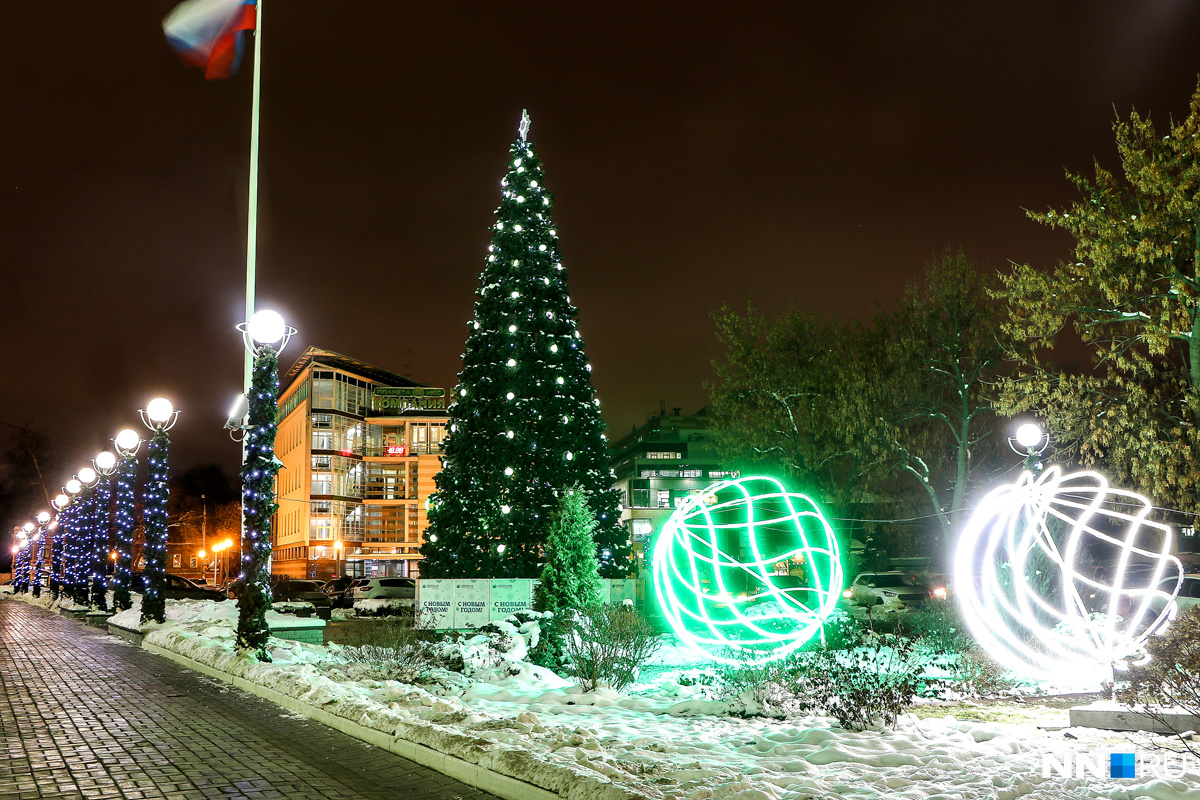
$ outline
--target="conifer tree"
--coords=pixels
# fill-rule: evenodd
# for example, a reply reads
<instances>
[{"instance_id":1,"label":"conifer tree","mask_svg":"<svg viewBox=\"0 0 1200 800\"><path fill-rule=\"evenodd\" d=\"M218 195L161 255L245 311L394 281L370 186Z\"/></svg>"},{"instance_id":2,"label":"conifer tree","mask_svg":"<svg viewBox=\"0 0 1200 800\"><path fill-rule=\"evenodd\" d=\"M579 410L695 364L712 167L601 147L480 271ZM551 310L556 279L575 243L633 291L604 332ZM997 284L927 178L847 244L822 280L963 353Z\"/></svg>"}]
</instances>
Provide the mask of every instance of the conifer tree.
<instances>
[{"instance_id":1,"label":"conifer tree","mask_svg":"<svg viewBox=\"0 0 1200 800\"><path fill-rule=\"evenodd\" d=\"M427 577L535 577L540 575L545 538L557 510L557 492L578 485L596 518L595 542L602 575L621 576L628 572L629 540L619 521L616 491L612 490L600 413L559 250L557 232L550 217L554 197L546 190L541 163L527 138L528 116L522 118L521 135L510 148L507 176L501 182L502 194L468 332L462 367L449 411L451 426L445 445L445 459L429 509L430 524L420 572Z\"/></svg>"},{"instance_id":2,"label":"conifer tree","mask_svg":"<svg viewBox=\"0 0 1200 800\"><path fill-rule=\"evenodd\" d=\"M545 542L545 561L534 597L534 609L542 611L560 612L566 609L580 609L600 604L601 587L595 554L594 531L596 527L595 519L587 505L583 492L575 488L567 490L561 500L559 511Z\"/></svg>"}]
</instances>

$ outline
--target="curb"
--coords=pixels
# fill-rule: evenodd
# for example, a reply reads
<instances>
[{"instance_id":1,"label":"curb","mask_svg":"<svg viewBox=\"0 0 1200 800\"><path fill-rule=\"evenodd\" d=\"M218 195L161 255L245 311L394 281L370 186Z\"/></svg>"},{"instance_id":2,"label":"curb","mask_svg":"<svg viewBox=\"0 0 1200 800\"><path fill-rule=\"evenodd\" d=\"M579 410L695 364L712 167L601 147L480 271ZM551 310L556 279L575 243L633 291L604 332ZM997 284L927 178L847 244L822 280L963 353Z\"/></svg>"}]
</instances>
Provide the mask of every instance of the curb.
<instances>
[{"instance_id":1,"label":"curb","mask_svg":"<svg viewBox=\"0 0 1200 800\"><path fill-rule=\"evenodd\" d=\"M363 726L279 692L213 668L151 643L142 643L143 648L202 674L222 681L375 746L444 774L465 784L490 793L504 800L561 800L561 795L526 782L491 770L405 739Z\"/></svg>"}]
</instances>

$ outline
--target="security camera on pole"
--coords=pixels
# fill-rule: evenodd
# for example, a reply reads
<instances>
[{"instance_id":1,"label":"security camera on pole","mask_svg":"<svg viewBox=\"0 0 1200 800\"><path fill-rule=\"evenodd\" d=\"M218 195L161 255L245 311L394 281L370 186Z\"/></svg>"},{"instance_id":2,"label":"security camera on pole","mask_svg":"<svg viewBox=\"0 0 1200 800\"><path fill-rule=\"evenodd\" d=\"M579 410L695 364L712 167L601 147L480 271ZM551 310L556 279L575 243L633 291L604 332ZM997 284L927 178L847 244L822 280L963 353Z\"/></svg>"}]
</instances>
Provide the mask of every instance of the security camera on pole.
<instances>
[{"instance_id":1,"label":"security camera on pole","mask_svg":"<svg viewBox=\"0 0 1200 800\"><path fill-rule=\"evenodd\" d=\"M138 464L136 456L142 440L135 430L127 428L119 432L114 440L119 459L116 471L116 489L114 558L113 571L114 610L118 612L132 607L131 584L133 533L135 526L135 497L134 493Z\"/></svg>"},{"instance_id":2,"label":"security camera on pole","mask_svg":"<svg viewBox=\"0 0 1200 800\"><path fill-rule=\"evenodd\" d=\"M253 368L250 389L247 395L248 415L244 429L244 459L241 473L243 522L241 589L238 596L239 619L237 637L239 647L253 650L260 661L271 661L266 646L270 634L265 615L272 602L269 569L272 544L271 518L277 509L274 486L275 476L281 466L274 453L278 387L278 355L295 331L274 311L262 310L255 313L249 322L237 325L247 349L253 356Z\"/></svg>"},{"instance_id":3,"label":"security camera on pole","mask_svg":"<svg viewBox=\"0 0 1200 800\"><path fill-rule=\"evenodd\" d=\"M169 495L168 484L168 461L169 439L168 432L177 420L179 412L174 409L170 401L164 398L156 398L148 403L146 409L138 411L143 423L154 432L148 447L148 472L144 498L144 514L145 542L143 548L145 567L143 572L144 588L141 610L141 622L165 622L165 576L168 530L167 500Z\"/></svg>"}]
</instances>

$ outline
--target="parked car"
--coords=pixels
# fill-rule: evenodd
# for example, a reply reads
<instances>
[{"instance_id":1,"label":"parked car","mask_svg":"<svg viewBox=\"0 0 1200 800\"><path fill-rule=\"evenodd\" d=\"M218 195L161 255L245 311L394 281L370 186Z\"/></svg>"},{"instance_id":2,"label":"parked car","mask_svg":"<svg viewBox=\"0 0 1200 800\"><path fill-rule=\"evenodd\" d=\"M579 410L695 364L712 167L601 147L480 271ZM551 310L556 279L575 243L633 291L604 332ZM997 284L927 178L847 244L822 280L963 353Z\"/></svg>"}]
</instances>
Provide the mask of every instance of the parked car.
<instances>
[{"instance_id":1,"label":"parked car","mask_svg":"<svg viewBox=\"0 0 1200 800\"><path fill-rule=\"evenodd\" d=\"M329 580L322 586L322 590L329 598L333 608L350 608L353 603L353 595L352 590L355 585L367 579L343 576Z\"/></svg>"},{"instance_id":2,"label":"parked car","mask_svg":"<svg viewBox=\"0 0 1200 800\"><path fill-rule=\"evenodd\" d=\"M331 606L331 601L328 595L323 592L320 582L312 580L292 579L279 582L273 589L274 599L280 601L309 602L315 606L326 607Z\"/></svg>"},{"instance_id":3,"label":"parked car","mask_svg":"<svg viewBox=\"0 0 1200 800\"><path fill-rule=\"evenodd\" d=\"M353 597L355 601L370 599L406 599L415 601L416 595L416 580L411 578L371 578L363 581L353 587Z\"/></svg>"},{"instance_id":4,"label":"parked car","mask_svg":"<svg viewBox=\"0 0 1200 800\"><path fill-rule=\"evenodd\" d=\"M13 579L0 584L0 594L15 594L15 585Z\"/></svg>"},{"instance_id":5,"label":"parked car","mask_svg":"<svg viewBox=\"0 0 1200 800\"><path fill-rule=\"evenodd\" d=\"M869 606L886 604L919 605L930 598L934 594L930 587L917 581L905 573L897 571L869 572L860 573L844 593L845 597L860 605Z\"/></svg>"},{"instance_id":6,"label":"parked car","mask_svg":"<svg viewBox=\"0 0 1200 800\"><path fill-rule=\"evenodd\" d=\"M225 594L212 588L200 586L185 578L167 573L165 577L165 588L164 592L166 599L196 599L220 601L228 599ZM131 573L131 591L141 594L145 591L144 575L140 572Z\"/></svg>"},{"instance_id":7,"label":"parked car","mask_svg":"<svg viewBox=\"0 0 1200 800\"><path fill-rule=\"evenodd\" d=\"M1180 590L1176 598L1176 602L1181 611L1200 605L1200 573L1186 573L1184 577ZM1175 579L1168 579L1159 584L1159 589L1169 594L1173 590L1176 583ZM1162 609L1161 605L1156 608Z\"/></svg>"}]
</instances>

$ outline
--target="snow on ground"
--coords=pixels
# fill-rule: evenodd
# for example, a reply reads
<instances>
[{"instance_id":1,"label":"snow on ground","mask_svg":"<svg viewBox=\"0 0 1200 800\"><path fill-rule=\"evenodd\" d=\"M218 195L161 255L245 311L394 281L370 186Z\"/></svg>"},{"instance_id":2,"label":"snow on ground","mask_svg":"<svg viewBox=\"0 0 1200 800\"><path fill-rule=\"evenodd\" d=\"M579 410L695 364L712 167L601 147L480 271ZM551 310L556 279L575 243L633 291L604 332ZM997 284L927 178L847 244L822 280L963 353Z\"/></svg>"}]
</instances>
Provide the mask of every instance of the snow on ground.
<instances>
[{"instance_id":1,"label":"snow on ground","mask_svg":"<svg viewBox=\"0 0 1200 800\"><path fill-rule=\"evenodd\" d=\"M706 713L720 708L700 685L680 685L679 671L701 668L684 648L672 644L659 652L654 681L637 685L625 694L602 688L588 694L552 672L517 659L525 648L522 640L506 654L498 654L479 636L456 645L463 653L466 675L441 671L423 685L349 677L338 645L318 646L272 638L268 664L235 649L236 604L201 601L169 601L166 623L141 626L146 641L304 701L369 727L394 734L555 791L572 800L613 800L636 797L688 800L891 800L1086 800L1091 797L1112 800L1200 800L1200 764L1191 761L1188 773L1178 780L1158 780L1145 775L1129 780L1042 778L1042 756L1102 752L1105 766L1108 751L1150 753L1155 737L1067 727L1066 711L1050 711L1039 722L1004 723L904 715L895 730L853 732L841 729L832 718L812 716L785 719L742 718ZM508 625L517 639L527 639L536 623ZM125 627L138 628L136 609L112 619Z\"/></svg>"}]
</instances>

